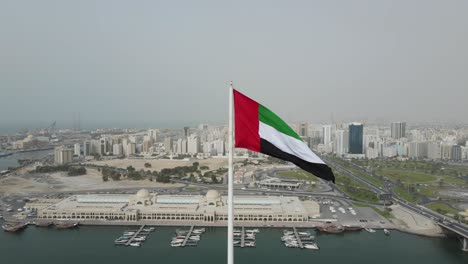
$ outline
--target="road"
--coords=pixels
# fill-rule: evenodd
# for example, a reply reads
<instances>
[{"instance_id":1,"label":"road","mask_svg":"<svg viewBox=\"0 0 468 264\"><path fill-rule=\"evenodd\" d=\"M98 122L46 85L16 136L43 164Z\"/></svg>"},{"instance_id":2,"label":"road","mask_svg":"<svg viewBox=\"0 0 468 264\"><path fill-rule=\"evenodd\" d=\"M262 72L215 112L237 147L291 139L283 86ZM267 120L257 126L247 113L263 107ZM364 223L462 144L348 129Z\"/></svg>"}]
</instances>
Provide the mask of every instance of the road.
<instances>
[{"instance_id":1,"label":"road","mask_svg":"<svg viewBox=\"0 0 468 264\"><path fill-rule=\"evenodd\" d=\"M453 220L447 220L447 217L431 210L423 206L414 204L405 200L400 198L396 193L394 193L391 187L393 185L386 183L384 190L363 178L361 178L355 175L341 166L331 161L326 162L334 167L334 168L350 177L363 183L369 186L374 192L379 193L383 193L387 192L392 194L392 199L403 207L430 218L437 222L444 227L450 228L467 238L468 238L468 225L461 223L456 222Z\"/></svg>"}]
</instances>

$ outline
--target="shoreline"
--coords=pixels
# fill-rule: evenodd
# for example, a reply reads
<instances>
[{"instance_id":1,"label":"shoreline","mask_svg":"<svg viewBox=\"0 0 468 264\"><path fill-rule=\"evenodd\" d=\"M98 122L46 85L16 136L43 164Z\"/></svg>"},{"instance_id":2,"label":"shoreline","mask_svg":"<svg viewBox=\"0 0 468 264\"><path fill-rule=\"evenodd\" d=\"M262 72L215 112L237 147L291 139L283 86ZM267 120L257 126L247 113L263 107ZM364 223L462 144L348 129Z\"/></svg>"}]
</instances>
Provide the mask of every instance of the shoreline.
<instances>
[{"instance_id":1,"label":"shoreline","mask_svg":"<svg viewBox=\"0 0 468 264\"><path fill-rule=\"evenodd\" d=\"M120 226L124 227L129 226L139 226L144 225L148 226L175 227L186 227L190 226L203 227L212 227L227 228L227 223L216 223L202 222L198 223L188 222L175 222L167 223L169 222L146 221L130 222L126 221L113 222L91 221L54 220L46 221L46 219L32 219L32 221L28 221L28 225L40 228L48 228L52 227L56 224L73 223L78 223L78 226ZM325 226L327 224L307 223L299 223L283 225L281 224L274 224L266 225L262 223L246 222L234 224L234 227L250 227L271 229L290 228L296 227L297 228L305 228L314 229ZM446 238L447 236L442 233L428 232L428 230L424 230L418 231L396 226L390 227L371 227L369 226L365 228L371 228L377 230L387 229L421 237L434 238ZM329 235L337 235L364 231L364 229L357 231L345 231L336 234L328 233L322 233ZM37 223L50 223L50 226L38 226ZM18 222L18 220L13 220L3 219L4 223L9 222Z\"/></svg>"}]
</instances>

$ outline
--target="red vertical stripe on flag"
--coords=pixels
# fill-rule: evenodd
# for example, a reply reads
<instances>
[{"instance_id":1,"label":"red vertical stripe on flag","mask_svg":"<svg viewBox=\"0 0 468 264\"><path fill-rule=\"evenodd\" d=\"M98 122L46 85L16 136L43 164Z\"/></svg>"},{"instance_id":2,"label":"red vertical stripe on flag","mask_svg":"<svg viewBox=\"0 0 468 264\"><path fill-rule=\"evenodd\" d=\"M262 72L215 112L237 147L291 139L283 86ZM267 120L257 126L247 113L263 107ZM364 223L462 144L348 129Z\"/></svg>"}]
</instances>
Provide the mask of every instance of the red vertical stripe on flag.
<instances>
[{"instance_id":1,"label":"red vertical stripe on flag","mask_svg":"<svg viewBox=\"0 0 468 264\"><path fill-rule=\"evenodd\" d=\"M259 123L259 104L255 101L235 90L233 90L234 94L235 133L235 147L241 148L245 148L253 151L260 152L261 148L260 146Z\"/></svg>"}]
</instances>

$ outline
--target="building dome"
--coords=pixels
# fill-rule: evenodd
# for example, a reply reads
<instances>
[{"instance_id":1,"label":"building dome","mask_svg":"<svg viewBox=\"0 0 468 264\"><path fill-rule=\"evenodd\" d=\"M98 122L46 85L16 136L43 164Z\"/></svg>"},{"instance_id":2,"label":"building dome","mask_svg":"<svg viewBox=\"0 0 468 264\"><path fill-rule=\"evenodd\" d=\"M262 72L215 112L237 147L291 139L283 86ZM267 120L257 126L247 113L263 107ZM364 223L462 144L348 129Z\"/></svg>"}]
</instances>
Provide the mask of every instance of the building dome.
<instances>
[{"instance_id":1,"label":"building dome","mask_svg":"<svg viewBox=\"0 0 468 264\"><path fill-rule=\"evenodd\" d=\"M209 199L216 199L220 197L220 195L218 191L214 190L209 190L206 195L206 198Z\"/></svg>"},{"instance_id":2,"label":"building dome","mask_svg":"<svg viewBox=\"0 0 468 264\"><path fill-rule=\"evenodd\" d=\"M136 195L139 198L148 198L150 195L149 191L145 189L142 189L138 191Z\"/></svg>"}]
</instances>

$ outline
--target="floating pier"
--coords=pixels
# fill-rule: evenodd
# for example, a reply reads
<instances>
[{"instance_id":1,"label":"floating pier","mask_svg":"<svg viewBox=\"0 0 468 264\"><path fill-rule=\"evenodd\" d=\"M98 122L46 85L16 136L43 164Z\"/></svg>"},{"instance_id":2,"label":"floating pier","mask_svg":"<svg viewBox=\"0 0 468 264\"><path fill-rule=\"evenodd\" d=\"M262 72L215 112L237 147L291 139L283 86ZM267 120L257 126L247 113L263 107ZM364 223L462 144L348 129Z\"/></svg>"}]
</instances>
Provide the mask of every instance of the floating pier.
<instances>
[{"instance_id":1,"label":"floating pier","mask_svg":"<svg viewBox=\"0 0 468 264\"><path fill-rule=\"evenodd\" d=\"M140 234L145 227L145 225L142 225L135 233L132 237L128 239L128 240L125 244L125 246L129 246L131 242L132 243L133 243L135 238L140 235Z\"/></svg>"},{"instance_id":2,"label":"floating pier","mask_svg":"<svg viewBox=\"0 0 468 264\"><path fill-rule=\"evenodd\" d=\"M241 236L241 247L242 249L245 245L245 227L242 227Z\"/></svg>"},{"instance_id":3,"label":"floating pier","mask_svg":"<svg viewBox=\"0 0 468 264\"><path fill-rule=\"evenodd\" d=\"M181 246L184 247L186 246L187 242L193 231L194 227L195 226L191 226L184 240L185 241L183 241Z\"/></svg>"},{"instance_id":4,"label":"floating pier","mask_svg":"<svg viewBox=\"0 0 468 264\"><path fill-rule=\"evenodd\" d=\"M304 248L302 241L302 240L299 235L297 231L296 227L293 227L293 231L299 245L299 248L302 248L300 249Z\"/></svg>"}]
</instances>

